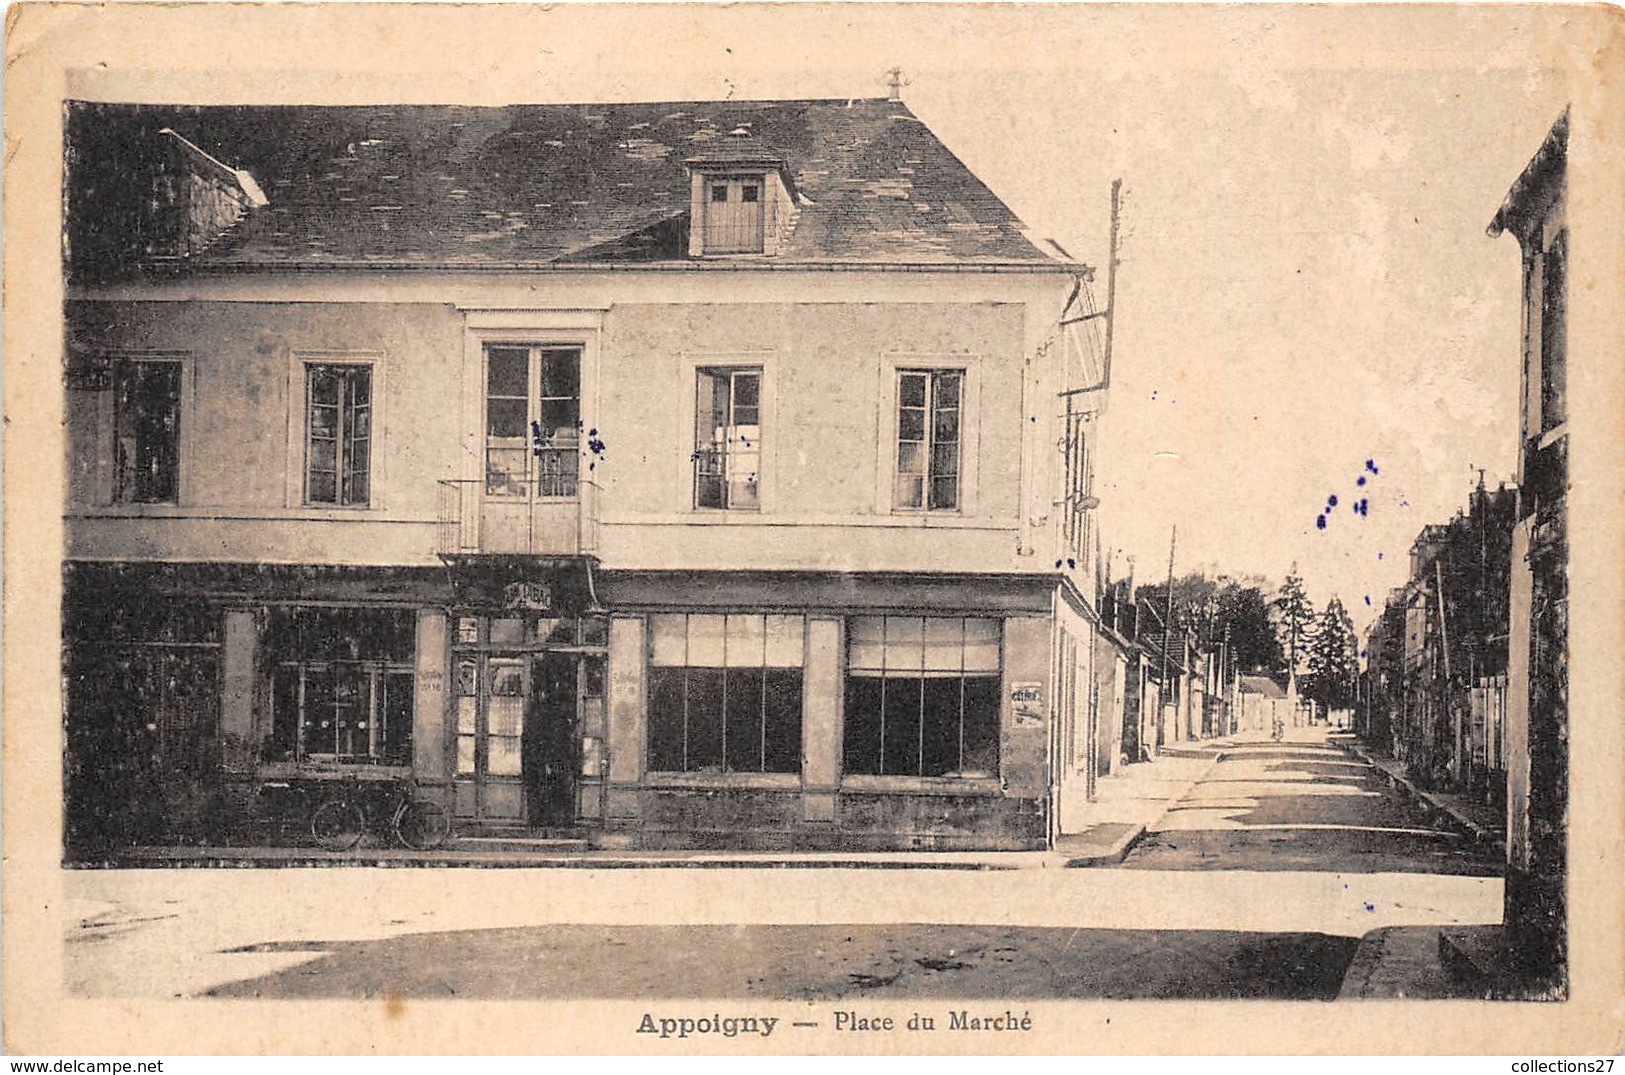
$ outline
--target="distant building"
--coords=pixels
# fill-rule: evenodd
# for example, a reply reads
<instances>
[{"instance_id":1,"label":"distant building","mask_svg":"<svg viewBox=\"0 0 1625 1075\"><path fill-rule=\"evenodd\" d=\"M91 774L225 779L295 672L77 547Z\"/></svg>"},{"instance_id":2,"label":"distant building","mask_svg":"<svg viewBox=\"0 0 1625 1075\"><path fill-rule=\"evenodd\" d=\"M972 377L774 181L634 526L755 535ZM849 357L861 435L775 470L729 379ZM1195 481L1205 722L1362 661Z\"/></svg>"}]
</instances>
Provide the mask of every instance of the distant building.
<instances>
[{"instance_id":1,"label":"distant building","mask_svg":"<svg viewBox=\"0 0 1625 1075\"><path fill-rule=\"evenodd\" d=\"M1566 913L1568 790L1568 645L1567 528L1568 438L1566 388L1567 345L1566 328L1568 242L1566 184L1569 117L1565 111L1512 187L1488 228L1492 236L1508 231L1519 241L1523 272L1522 399L1518 467L1519 500L1511 547L1510 637L1506 726L1508 856L1506 886L1506 924L1530 980L1566 990Z\"/></svg>"},{"instance_id":2,"label":"distant building","mask_svg":"<svg viewBox=\"0 0 1625 1075\"><path fill-rule=\"evenodd\" d=\"M1278 719L1284 726L1291 721L1291 713L1286 691L1274 678L1261 675L1243 675L1238 678L1239 707L1239 730L1254 733L1270 733Z\"/></svg>"}]
</instances>

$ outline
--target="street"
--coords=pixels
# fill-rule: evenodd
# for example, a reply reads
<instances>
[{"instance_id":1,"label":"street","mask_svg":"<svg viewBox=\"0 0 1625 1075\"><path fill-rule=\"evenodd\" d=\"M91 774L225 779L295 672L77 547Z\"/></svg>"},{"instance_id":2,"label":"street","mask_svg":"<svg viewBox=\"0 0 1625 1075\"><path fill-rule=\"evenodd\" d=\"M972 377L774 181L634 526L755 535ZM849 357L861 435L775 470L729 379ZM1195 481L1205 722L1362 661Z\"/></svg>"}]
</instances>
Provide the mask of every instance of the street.
<instances>
[{"instance_id":1,"label":"street","mask_svg":"<svg viewBox=\"0 0 1625 1075\"><path fill-rule=\"evenodd\" d=\"M1318 734L1312 738L1239 744L1147 834L1123 865L1128 868L1167 871L1181 870L1332 871L1366 874L1388 872L1499 876L1499 863L1487 860L1456 833L1444 831L1424 817L1374 769Z\"/></svg>"},{"instance_id":2,"label":"street","mask_svg":"<svg viewBox=\"0 0 1625 1075\"><path fill-rule=\"evenodd\" d=\"M1383 927L1485 924L1500 921L1502 888L1494 863L1429 822L1352 755L1318 735L1301 742L1240 744L1169 811L1119 867L1086 869L730 868L120 870L69 872L68 981L75 994L111 996L578 998L723 997L805 1000L926 996L1059 998L1204 997L1335 998L1361 937Z\"/></svg>"}]
</instances>

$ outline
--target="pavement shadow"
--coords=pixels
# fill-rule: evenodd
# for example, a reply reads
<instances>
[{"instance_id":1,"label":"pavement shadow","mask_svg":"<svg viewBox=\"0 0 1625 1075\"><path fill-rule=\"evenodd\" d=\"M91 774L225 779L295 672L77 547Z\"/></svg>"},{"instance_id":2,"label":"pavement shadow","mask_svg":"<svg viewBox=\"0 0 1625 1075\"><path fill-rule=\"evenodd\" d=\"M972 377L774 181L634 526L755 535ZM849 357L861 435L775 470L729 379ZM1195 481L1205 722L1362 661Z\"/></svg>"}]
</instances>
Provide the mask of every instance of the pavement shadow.
<instances>
[{"instance_id":1,"label":"pavement shadow","mask_svg":"<svg viewBox=\"0 0 1625 1075\"><path fill-rule=\"evenodd\" d=\"M1123 867L1164 870L1222 870L1385 872L1499 876L1502 865L1459 833L1443 829L1391 786L1381 774L1338 748L1310 744L1272 743L1243 745L1227 753L1225 759L1160 820L1122 863Z\"/></svg>"},{"instance_id":2,"label":"pavement shadow","mask_svg":"<svg viewBox=\"0 0 1625 1075\"><path fill-rule=\"evenodd\" d=\"M843 1000L868 997L1193 999L1335 999L1356 949L1356 939L1325 934L1190 930L1135 930L933 925L729 926L628 926L555 925L402 935L380 940L259 945L237 951L321 952L300 966L214 988L210 996L270 998L657 999L744 997L778 1000Z\"/></svg>"}]
</instances>

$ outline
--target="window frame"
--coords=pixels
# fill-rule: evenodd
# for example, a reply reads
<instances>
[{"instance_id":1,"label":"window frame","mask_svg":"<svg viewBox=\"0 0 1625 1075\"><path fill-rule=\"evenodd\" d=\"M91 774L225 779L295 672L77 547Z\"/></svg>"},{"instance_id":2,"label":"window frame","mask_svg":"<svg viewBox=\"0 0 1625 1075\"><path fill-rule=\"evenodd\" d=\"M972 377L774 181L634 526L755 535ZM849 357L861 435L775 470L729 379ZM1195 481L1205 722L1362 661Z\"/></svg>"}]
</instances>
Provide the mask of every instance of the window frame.
<instances>
[{"instance_id":1,"label":"window frame","mask_svg":"<svg viewBox=\"0 0 1625 1075\"><path fill-rule=\"evenodd\" d=\"M776 505L773 481L778 451L776 389L780 351L745 351L683 352L679 358L679 373L688 398L671 419L672 462L670 499L666 502L673 512L692 517L750 520L772 512ZM699 401L699 379L703 370L751 370L760 371L758 421L762 439L758 460L757 502L754 507L698 507L697 502L697 432L700 426Z\"/></svg>"},{"instance_id":2,"label":"window frame","mask_svg":"<svg viewBox=\"0 0 1625 1075\"><path fill-rule=\"evenodd\" d=\"M260 752L260 767L338 767L409 771L414 764L418 694L417 671L418 644L414 614L410 615L410 625L399 625L411 642L409 654L338 657L298 646L292 653L274 648L272 639L264 638L264 688L267 705L266 742L273 746L282 738L285 716L279 698L281 677L292 674L294 686L291 743L285 757ZM364 685L368 749L366 754L337 752L339 730L334 729L334 751L306 750L306 728L310 720L312 675L328 675L332 681L330 689L336 704L338 677L342 669L359 676ZM404 684L407 692L400 714L405 732L398 737L401 756L392 759L384 751L389 708L386 699L391 679ZM298 616L311 611L342 612L354 615L407 615L411 610L362 606L292 606L275 610L292 621L283 628L299 638Z\"/></svg>"},{"instance_id":3,"label":"window frame","mask_svg":"<svg viewBox=\"0 0 1625 1075\"><path fill-rule=\"evenodd\" d=\"M304 365L305 381L304 459L302 469L302 504L309 507L366 509L370 506L372 498L372 462L376 454L372 449L376 427L375 394L372 362L336 362L306 361ZM312 496L313 450L316 440L312 411L316 406L312 385L320 371L343 371L333 438L334 448L334 500L321 500ZM368 430L367 434L366 497L356 499L348 488L352 479L354 438L353 433L354 411L361 409L353 400L353 377L364 372L367 385Z\"/></svg>"},{"instance_id":4,"label":"window frame","mask_svg":"<svg viewBox=\"0 0 1625 1075\"><path fill-rule=\"evenodd\" d=\"M88 411L93 416L95 457L88 485L80 496L91 496L91 503L123 513L164 512L192 503L192 454L188 449L190 431L196 428L195 393L196 368L192 352L172 349L114 349L90 352L77 359L78 379L69 383L68 390L94 395ZM132 362L174 362L180 365L180 391L176 437L176 492L173 500L145 501L119 499L116 453L118 432L117 381L119 365Z\"/></svg>"},{"instance_id":5,"label":"window frame","mask_svg":"<svg viewBox=\"0 0 1625 1075\"><path fill-rule=\"evenodd\" d=\"M651 613L646 620L644 667L648 685L642 749L646 776L654 783L752 782L765 785L799 781L806 764L804 741L807 699L807 647L809 617L799 612L724 611L706 610ZM689 755L693 739L689 719L692 672L721 672L720 767L691 767ZM759 768L732 768L727 734L730 717L727 686L730 673L754 673L761 679L756 709ZM685 702L682 726L682 769L656 766L654 702L658 672L677 673ZM767 673L771 671L800 673L800 687L794 711L794 734L782 737L793 746L795 762L790 768L767 768L771 691ZM731 620L749 618L761 621L763 655L759 664L731 664L726 649L732 629ZM799 664L768 663L767 619L773 617L800 621ZM722 619L721 665L692 663L694 642L693 619L698 616ZM682 662L657 661L657 617L682 620Z\"/></svg>"},{"instance_id":6,"label":"window frame","mask_svg":"<svg viewBox=\"0 0 1625 1075\"><path fill-rule=\"evenodd\" d=\"M588 480L582 458L588 439L584 397L586 386L587 347L584 342L512 338L481 340L478 391L480 421L477 427L481 498L513 503L575 503L581 499L581 486ZM489 427L489 405L492 397L489 386L490 357L493 350L526 350L525 432L522 437L525 465L522 495L491 491L488 452L492 449ZM575 445L543 446L537 442L537 435L547 402L573 399L577 413ZM544 395L547 352L574 352L576 365L576 392L573 397ZM558 456L573 455L575 466L573 478L574 493L541 493L543 450ZM511 396L498 396L502 399L518 398Z\"/></svg>"},{"instance_id":7,"label":"window frame","mask_svg":"<svg viewBox=\"0 0 1625 1075\"><path fill-rule=\"evenodd\" d=\"M694 446L692 454L692 508L697 511L716 512L738 511L756 514L761 512L763 469L767 440L764 420L766 375L762 365L730 365L696 366L694 381ZM754 376L757 382L756 419L753 428L757 430L754 451L737 451L727 446L732 444L732 434L721 451L707 453L706 442L702 440L702 390L706 378L719 379L726 376L729 394L727 420L723 428L733 431L747 426L738 421L738 400L737 381L740 376ZM754 456L756 461L754 477L755 494L754 503L746 505L735 504L728 470L737 456ZM701 504L702 470L707 454L720 456L722 469L716 476L720 479L721 504Z\"/></svg>"},{"instance_id":8,"label":"window frame","mask_svg":"<svg viewBox=\"0 0 1625 1075\"><path fill-rule=\"evenodd\" d=\"M881 357L877 398L876 427L878 431L875 482L875 507L877 514L929 521L978 517L980 509L979 492L980 439L979 434L980 394L983 356L972 353L933 353L891 352ZM901 438L900 389L902 375L909 372L941 372L960 371L958 463L958 502L954 508L897 507L895 499ZM934 425L934 410L927 409L928 425ZM929 445L927 441L926 474L929 482Z\"/></svg>"},{"instance_id":9,"label":"window frame","mask_svg":"<svg viewBox=\"0 0 1625 1075\"><path fill-rule=\"evenodd\" d=\"M110 368L112 453L110 457L111 471L111 503L122 506L175 505L181 504L181 476L185 419L184 410L187 375L186 365L180 358L171 356L123 354L114 357ZM119 454L125 424L123 411L120 406L121 382L136 369L145 366L173 366L175 380L173 406L174 427L169 452L171 459L169 480L172 491L170 496L158 498L145 498L134 495L139 483L133 463L127 468L120 465ZM138 455L141 442L133 432L131 440L136 446ZM123 479L127 471L130 476L128 482Z\"/></svg>"},{"instance_id":10,"label":"window frame","mask_svg":"<svg viewBox=\"0 0 1625 1075\"><path fill-rule=\"evenodd\" d=\"M387 455L382 449L386 436L386 357L384 351L343 349L295 349L290 353L287 377L288 388L286 506L293 509L339 515L381 511L385 506ZM365 503L342 503L311 500L308 495L309 456L310 368L319 366L367 366L370 383L370 417L368 473L368 496Z\"/></svg>"},{"instance_id":11,"label":"window frame","mask_svg":"<svg viewBox=\"0 0 1625 1075\"><path fill-rule=\"evenodd\" d=\"M879 790L896 783L917 786L961 785L983 789L1000 789L1004 756L1005 696L1007 660L1004 617L989 615L878 615L847 617L843 630L841 771L843 786L865 785ZM893 679L919 679L920 691L915 772L884 773L887 747L885 729L885 683ZM925 682L930 679L959 680L958 747L957 767L941 773L923 773L927 755ZM878 680L882 683L878 758L874 770L861 771L848 768L852 727L854 679ZM990 769L965 769L966 681L972 678L994 680L992 699L992 765ZM960 667L954 675L927 676L925 652L931 623L958 622L960 630ZM920 622L921 668L900 666L894 671L916 675L891 676L885 662L889 651L889 624L891 620ZM993 623L997 650L996 671L965 669L966 622L981 619ZM881 633L881 668L856 667L854 636L861 620L879 622Z\"/></svg>"}]
</instances>

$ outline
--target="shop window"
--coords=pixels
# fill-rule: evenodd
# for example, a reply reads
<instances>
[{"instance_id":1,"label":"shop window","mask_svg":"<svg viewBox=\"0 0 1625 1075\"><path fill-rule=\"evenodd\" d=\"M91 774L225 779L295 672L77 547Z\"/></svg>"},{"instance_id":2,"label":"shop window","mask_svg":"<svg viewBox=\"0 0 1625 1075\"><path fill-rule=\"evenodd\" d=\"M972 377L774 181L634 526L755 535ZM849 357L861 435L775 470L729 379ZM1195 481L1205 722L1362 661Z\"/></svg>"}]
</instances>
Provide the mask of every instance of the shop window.
<instances>
[{"instance_id":1,"label":"shop window","mask_svg":"<svg viewBox=\"0 0 1625 1075\"><path fill-rule=\"evenodd\" d=\"M322 609L275 610L266 634L266 649L272 665L272 730L264 755L272 761L322 761L410 765L414 684L414 616L407 610Z\"/></svg>"},{"instance_id":2,"label":"shop window","mask_svg":"<svg viewBox=\"0 0 1625 1075\"><path fill-rule=\"evenodd\" d=\"M845 771L849 774L990 777L998 772L1000 699L1000 622L992 618L855 617L849 623L844 746Z\"/></svg>"},{"instance_id":3,"label":"shop window","mask_svg":"<svg viewBox=\"0 0 1625 1075\"><path fill-rule=\"evenodd\" d=\"M794 773L800 771L804 619L799 616L771 615L669 614L650 617L650 665L648 739L650 771Z\"/></svg>"},{"instance_id":4,"label":"shop window","mask_svg":"<svg viewBox=\"0 0 1625 1075\"><path fill-rule=\"evenodd\" d=\"M120 359L113 367L114 407L114 471L113 500L118 503L176 503L178 499L182 362L175 360L146 360Z\"/></svg>"},{"instance_id":5,"label":"shop window","mask_svg":"<svg viewBox=\"0 0 1625 1075\"><path fill-rule=\"evenodd\" d=\"M486 493L493 497L574 498L578 492L581 433L580 410L580 348L492 345L486 347Z\"/></svg>"},{"instance_id":6,"label":"shop window","mask_svg":"<svg viewBox=\"0 0 1625 1075\"><path fill-rule=\"evenodd\" d=\"M309 364L305 364L307 405L305 495L306 503L365 507L370 500L370 470L372 427L372 368L365 364Z\"/></svg>"},{"instance_id":7,"label":"shop window","mask_svg":"<svg viewBox=\"0 0 1625 1075\"><path fill-rule=\"evenodd\" d=\"M897 448L893 505L898 510L953 510L959 508L959 484L961 405L964 370L901 370L898 374L897 401Z\"/></svg>"},{"instance_id":8,"label":"shop window","mask_svg":"<svg viewBox=\"0 0 1625 1075\"><path fill-rule=\"evenodd\" d=\"M695 507L749 510L758 509L762 442L761 415L761 368L699 370L695 444Z\"/></svg>"}]
</instances>

